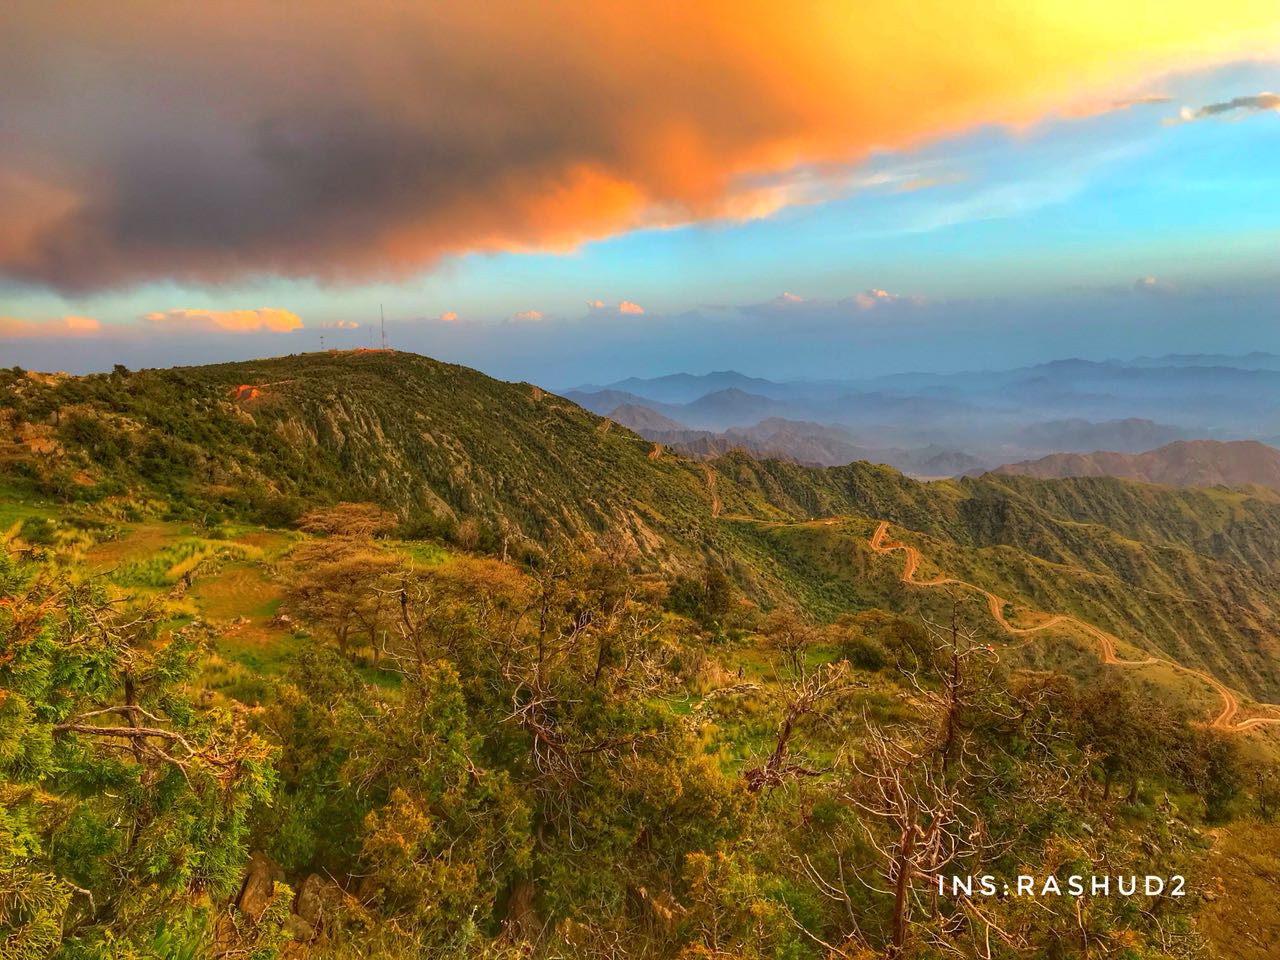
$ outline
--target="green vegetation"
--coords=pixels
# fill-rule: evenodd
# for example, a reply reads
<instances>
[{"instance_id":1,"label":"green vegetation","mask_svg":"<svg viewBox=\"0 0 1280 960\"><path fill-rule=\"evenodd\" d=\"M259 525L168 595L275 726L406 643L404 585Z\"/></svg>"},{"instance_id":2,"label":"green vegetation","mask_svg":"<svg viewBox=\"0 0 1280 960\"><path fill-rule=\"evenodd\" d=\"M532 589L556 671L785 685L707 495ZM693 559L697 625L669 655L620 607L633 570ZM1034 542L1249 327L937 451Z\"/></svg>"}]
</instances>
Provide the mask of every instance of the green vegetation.
<instances>
[{"instance_id":1,"label":"green vegetation","mask_svg":"<svg viewBox=\"0 0 1280 960\"><path fill-rule=\"evenodd\" d=\"M2 373L0 581L0 958L659 957L811 958L1058 957L1194 958L1238 955L1232 941L1262 894L1231 902L1205 878L1238 876L1242 848L1271 872L1278 861L1246 838L1270 837L1280 798L1274 730L1229 734L1207 728L1216 694L1168 666L1101 668L1095 643L1064 628L1019 640L1001 631L976 591L906 586L900 561L868 546L880 518L925 554L920 580L947 573L998 593L1014 624L1069 612L1143 649L1159 649L1263 696L1276 683L1269 536L1280 506L1245 493L1003 477L923 485L866 463L822 471L730 455L708 473L545 393L416 357L368 352L74 379ZM936 876L1102 874L1186 874L1190 896L988 898L936 885Z\"/></svg>"}]
</instances>

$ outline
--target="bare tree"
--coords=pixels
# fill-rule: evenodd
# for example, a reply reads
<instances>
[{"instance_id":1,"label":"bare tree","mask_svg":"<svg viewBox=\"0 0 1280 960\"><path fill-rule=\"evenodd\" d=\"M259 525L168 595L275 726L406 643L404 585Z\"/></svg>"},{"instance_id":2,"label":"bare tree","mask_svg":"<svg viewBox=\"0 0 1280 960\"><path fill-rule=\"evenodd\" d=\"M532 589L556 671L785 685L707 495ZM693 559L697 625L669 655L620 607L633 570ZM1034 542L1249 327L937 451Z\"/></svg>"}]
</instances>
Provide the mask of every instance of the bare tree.
<instances>
[{"instance_id":1,"label":"bare tree","mask_svg":"<svg viewBox=\"0 0 1280 960\"><path fill-rule=\"evenodd\" d=\"M867 722L865 741L851 757L849 781L841 796L858 811L860 825L872 853L874 870L885 883L871 888L890 900L885 957L905 957L915 928L940 946L953 946L954 936L967 924L976 924L989 936L983 912L962 896L950 916L942 916L938 879L947 867L963 863L968 874L1008 846L994 839L976 801L993 775L987 754L991 732L1016 726L1025 719L1000 676L998 652L962 624L960 599L953 597L950 618L942 624L925 619L925 643L907 652L899 667L917 709L918 720L889 729ZM839 878L824 877L807 858L804 872L824 895L838 899L846 886L844 860L838 854ZM869 944L853 924L855 939ZM856 877L869 871L852 869Z\"/></svg>"},{"instance_id":2,"label":"bare tree","mask_svg":"<svg viewBox=\"0 0 1280 960\"><path fill-rule=\"evenodd\" d=\"M745 770L744 776L748 789L753 793L769 788L774 788L795 777L814 777L830 771L832 767L816 768L792 758L791 745L798 723L807 716L825 718L827 709L856 687L866 685L850 680L846 663L824 665L821 669L808 674L802 674L785 688L783 716L776 736L774 748L762 764Z\"/></svg>"},{"instance_id":3,"label":"bare tree","mask_svg":"<svg viewBox=\"0 0 1280 960\"><path fill-rule=\"evenodd\" d=\"M971 752L974 733L978 727L1014 719L1016 714L1008 705L1003 684L997 675L998 655L993 645L979 642L975 631L961 625L959 599L953 595L948 622L942 625L925 617L924 624L929 644L924 662L916 669L906 671L907 679L924 705L924 715L934 727L930 740L930 751L939 774L944 780L957 762L965 764L981 760Z\"/></svg>"},{"instance_id":4,"label":"bare tree","mask_svg":"<svg viewBox=\"0 0 1280 960\"><path fill-rule=\"evenodd\" d=\"M890 935L886 958L902 957L907 947L913 910L922 908L926 899L932 912L936 905L932 895L944 868L958 860L977 859L988 845L981 816L963 802L966 779L941 773L929 749L918 750L870 725L865 755L852 763L857 777L846 797L864 816L863 823L866 837L882 863L882 873L892 895L892 912L889 925Z\"/></svg>"}]
</instances>

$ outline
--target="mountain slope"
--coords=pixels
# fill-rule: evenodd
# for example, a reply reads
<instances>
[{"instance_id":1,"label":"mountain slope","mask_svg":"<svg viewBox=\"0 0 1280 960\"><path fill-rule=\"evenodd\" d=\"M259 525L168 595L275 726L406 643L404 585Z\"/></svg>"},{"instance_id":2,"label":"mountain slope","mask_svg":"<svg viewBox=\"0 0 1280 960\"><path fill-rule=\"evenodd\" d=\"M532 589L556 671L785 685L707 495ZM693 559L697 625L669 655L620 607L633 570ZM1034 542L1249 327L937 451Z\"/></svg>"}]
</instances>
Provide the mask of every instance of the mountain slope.
<instances>
[{"instance_id":1,"label":"mountain slope","mask_svg":"<svg viewBox=\"0 0 1280 960\"><path fill-rule=\"evenodd\" d=\"M185 502L254 506L280 498L375 500L397 510L407 521L467 517L508 525L538 542L619 531L643 551L660 551L684 542L710 520L704 471L685 460L652 456L654 445L532 385L500 382L468 369L409 354L352 352L303 355L250 362L77 378L30 378L4 372L3 392L10 420L33 423L51 448L37 467L45 478L87 495L94 481L148 483ZM726 509L744 509L726 490Z\"/></svg>"},{"instance_id":2,"label":"mountain slope","mask_svg":"<svg viewBox=\"0 0 1280 960\"><path fill-rule=\"evenodd\" d=\"M1117 480L1039 480L998 476L929 483L914 482L889 468L863 463L817 471L778 461L758 461L737 453L715 462L723 489L746 486L759 497L794 515L814 517L862 516L882 518L928 539L927 553L945 559L947 570L1033 609L1068 611L1121 636L1137 648L1160 653L1207 670L1267 700L1280 697L1280 615L1272 599L1280 590L1280 502L1242 493L1147 487ZM790 578L802 590L819 578L820 570L801 565ZM838 589L838 583L826 582L823 589Z\"/></svg>"},{"instance_id":3,"label":"mountain slope","mask_svg":"<svg viewBox=\"0 0 1280 960\"><path fill-rule=\"evenodd\" d=\"M1174 442L1156 449L1136 454L1102 451L1086 454L1062 453L1000 467L994 472L1048 478L1107 476L1178 486L1224 486L1237 487L1258 485L1280 490L1280 451L1257 441L1232 441L1193 440Z\"/></svg>"},{"instance_id":4,"label":"mountain slope","mask_svg":"<svg viewBox=\"0 0 1280 960\"><path fill-rule=\"evenodd\" d=\"M747 598L759 604L799 603L823 618L867 607L945 603L945 598L905 595L890 567L871 555L866 542L877 521L888 520L907 537L928 538L927 552L970 581L1029 608L1071 612L1142 648L1203 668L1256 696L1280 696L1280 619L1272 600L1280 591L1280 496L1156 487L1103 478L1046 480L1010 475L919 484L891 468L860 462L825 470L733 453L709 463L694 463L532 385L499 382L467 369L403 353L315 354L233 364L75 378L0 371L0 415L8 442L0 447L0 476L64 500L145 501L147 492L176 516L202 518L222 512L264 518L286 526L289 501L373 500L395 509L410 530L449 520L476 520L503 540L619 539L636 548L650 569L698 569L709 560L725 569Z\"/></svg>"}]
</instances>

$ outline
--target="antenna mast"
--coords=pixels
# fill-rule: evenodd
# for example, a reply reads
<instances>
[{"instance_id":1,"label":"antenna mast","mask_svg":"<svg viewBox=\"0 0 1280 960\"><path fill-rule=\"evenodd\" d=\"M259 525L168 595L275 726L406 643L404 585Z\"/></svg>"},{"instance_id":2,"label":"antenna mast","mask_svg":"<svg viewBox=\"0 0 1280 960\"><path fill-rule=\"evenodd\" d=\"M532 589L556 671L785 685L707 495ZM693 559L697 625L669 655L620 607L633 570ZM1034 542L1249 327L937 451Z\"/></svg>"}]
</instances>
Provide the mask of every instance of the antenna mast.
<instances>
[{"instance_id":1,"label":"antenna mast","mask_svg":"<svg viewBox=\"0 0 1280 960\"><path fill-rule=\"evenodd\" d=\"M382 304L380 304L381 337L381 347L384 352L387 348L387 344L385 328L385 315Z\"/></svg>"}]
</instances>

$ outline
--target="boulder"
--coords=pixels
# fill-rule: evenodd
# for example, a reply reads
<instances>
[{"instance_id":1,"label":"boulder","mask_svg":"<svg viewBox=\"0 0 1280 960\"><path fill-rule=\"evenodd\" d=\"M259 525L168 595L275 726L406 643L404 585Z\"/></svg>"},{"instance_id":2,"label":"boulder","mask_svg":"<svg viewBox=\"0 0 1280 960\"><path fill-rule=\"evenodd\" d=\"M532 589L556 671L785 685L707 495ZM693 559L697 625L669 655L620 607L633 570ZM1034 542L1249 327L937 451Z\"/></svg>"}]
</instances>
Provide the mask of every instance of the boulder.
<instances>
[{"instance_id":1,"label":"boulder","mask_svg":"<svg viewBox=\"0 0 1280 960\"><path fill-rule=\"evenodd\" d=\"M275 883L283 878L283 873L279 867L261 851L255 851L251 855L243 885L237 898L236 903L240 910L255 920L259 919L274 895Z\"/></svg>"},{"instance_id":2,"label":"boulder","mask_svg":"<svg viewBox=\"0 0 1280 960\"><path fill-rule=\"evenodd\" d=\"M317 935L317 931L314 926L296 914L290 913L286 918L283 924L283 930L295 941L305 942L313 940Z\"/></svg>"},{"instance_id":3,"label":"boulder","mask_svg":"<svg viewBox=\"0 0 1280 960\"><path fill-rule=\"evenodd\" d=\"M313 872L304 879L297 896L295 910L298 916L309 924L318 927L322 926L335 915L341 906L344 895L342 888L333 880Z\"/></svg>"}]
</instances>

